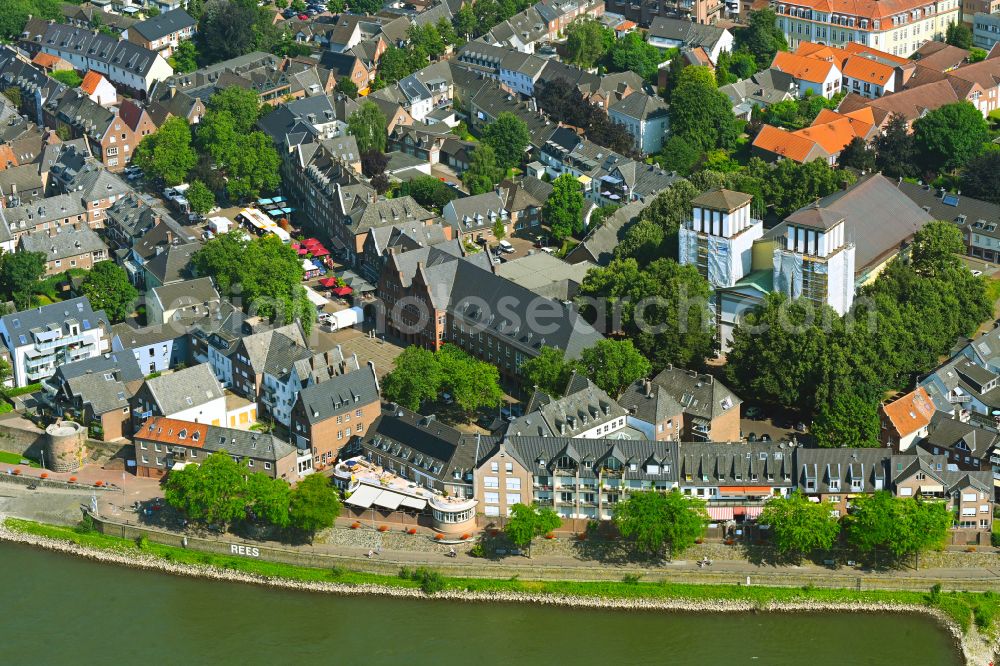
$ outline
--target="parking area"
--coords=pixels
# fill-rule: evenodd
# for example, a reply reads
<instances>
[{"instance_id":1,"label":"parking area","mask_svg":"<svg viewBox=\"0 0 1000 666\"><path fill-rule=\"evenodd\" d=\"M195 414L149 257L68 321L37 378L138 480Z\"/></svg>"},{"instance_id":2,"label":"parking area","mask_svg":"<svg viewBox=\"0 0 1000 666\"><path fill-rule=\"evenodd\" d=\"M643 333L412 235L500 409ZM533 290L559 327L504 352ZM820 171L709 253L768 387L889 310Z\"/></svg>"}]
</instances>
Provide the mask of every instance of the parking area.
<instances>
[{"instance_id":1,"label":"parking area","mask_svg":"<svg viewBox=\"0 0 1000 666\"><path fill-rule=\"evenodd\" d=\"M345 358L357 354L360 363L364 364L370 361L374 364L376 374L380 379L394 368L395 359L402 353L403 347L377 336L373 337L368 333L356 328L347 328L332 332L321 330L314 335L317 339L316 350L321 352L329 350L339 345Z\"/></svg>"},{"instance_id":2,"label":"parking area","mask_svg":"<svg viewBox=\"0 0 1000 666\"><path fill-rule=\"evenodd\" d=\"M514 236L503 239L513 248L513 252L505 252L498 250L498 244L495 243L491 244L495 251L496 256L499 257L502 262L523 257L527 255L536 253L542 251L536 247L532 238Z\"/></svg>"}]
</instances>

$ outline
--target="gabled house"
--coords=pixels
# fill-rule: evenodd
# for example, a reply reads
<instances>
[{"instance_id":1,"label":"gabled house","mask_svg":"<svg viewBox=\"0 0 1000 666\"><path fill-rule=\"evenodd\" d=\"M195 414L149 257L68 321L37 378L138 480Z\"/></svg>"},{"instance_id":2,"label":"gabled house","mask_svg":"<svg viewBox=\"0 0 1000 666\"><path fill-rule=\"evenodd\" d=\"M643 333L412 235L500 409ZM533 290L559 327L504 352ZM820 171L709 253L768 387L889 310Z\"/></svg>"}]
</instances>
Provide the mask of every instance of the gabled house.
<instances>
[{"instance_id":1,"label":"gabled house","mask_svg":"<svg viewBox=\"0 0 1000 666\"><path fill-rule=\"evenodd\" d=\"M159 416L219 426L227 422L226 395L208 364L200 364L146 379L129 400L132 409L133 427L137 429L150 417Z\"/></svg>"},{"instance_id":2,"label":"gabled house","mask_svg":"<svg viewBox=\"0 0 1000 666\"><path fill-rule=\"evenodd\" d=\"M925 438L935 410L934 404L924 387L917 387L914 391L898 397L890 402L880 404L881 440L884 445L892 448L897 452L905 452L918 440Z\"/></svg>"},{"instance_id":3,"label":"gabled house","mask_svg":"<svg viewBox=\"0 0 1000 666\"><path fill-rule=\"evenodd\" d=\"M193 279L175 282L150 289L147 293L146 304L147 321L153 325L162 325L177 321L196 319L208 315L219 309L221 298L211 278L202 277Z\"/></svg>"},{"instance_id":4,"label":"gabled house","mask_svg":"<svg viewBox=\"0 0 1000 666\"><path fill-rule=\"evenodd\" d=\"M938 412L932 417L926 437L918 442L918 446L931 454L945 456L949 463L964 471L990 470L994 473L994 485L997 485L997 474L1000 470L1000 453L997 449L1000 444L1000 434L995 430L955 418Z\"/></svg>"},{"instance_id":5,"label":"gabled house","mask_svg":"<svg viewBox=\"0 0 1000 666\"><path fill-rule=\"evenodd\" d=\"M46 232L42 231L24 234L20 237L19 246L20 251L35 252L45 255L45 275L56 275L72 268L90 270L96 263L109 259L108 247L96 232L84 225L80 227L65 227Z\"/></svg>"},{"instance_id":6,"label":"gabled house","mask_svg":"<svg viewBox=\"0 0 1000 666\"><path fill-rule=\"evenodd\" d=\"M669 105L658 96L650 95L640 91L631 94L609 107L608 111L609 117L615 122L624 126L633 137L636 151L645 154L652 154L660 151L669 132Z\"/></svg>"},{"instance_id":7,"label":"gabled house","mask_svg":"<svg viewBox=\"0 0 1000 666\"><path fill-rule=\"evenodd\" d=\"M332 377L326 381L306 387L299 392L291 412L291 440L299 449L300 455L312 455L314 468L318 470L333 464L341 450L356 437L363 437L371 425L381 413L379 384L373 366L369 365L359 369Z\"/></svg>"},{"instance_id":8,"label":"gabled house","mask_svg":"<svg viewBox=\"0 0 1000 666\"><path fill-rule=\"evenodd\" d=\"M158 53L164 58L169 58L177 48L180 42L193 38L198 22L179 7L134 24L126 32L126 38L131 42L150 50Z\"/></svg>"},{"instance_id":9,"label":"gabled house","mask_svg":"<svg viewBox=\"0 0 1000 666\"><path fill-rule=\"evenodd\" d=\"M503 231L502 237L509 235L511 231L509 215L499 194L495 190L481 194L452 200L442 208L442 217L452 229L452 237L462 238L468 242L475 242L479 240L495 239L496 235L494 228L502 225Z\"/></svg>"},{"instance_id":10,"label":"gabled house","mask_svg":"<svg viewBox=\"0 0 1000 666\"><path fill-rule=\"evenodd\" d=\"M893 480L891 469L892 451L887 449L825 449L800 447L794 450L798 465L796 481L799 489L812 499L829 507L833 516L840 518L847 515L851 498L880 491L891 491Z\"/></svg>"},{"instance_id":11,"label":"gabled house","mask_svg":"<svg viewBox=\"0 0 1000 666\"><path fill-rule=\"evenodd\" d=\"M568 380L564 396L559 398L549 395L536 387L525 408L525 414L508 422L503 435L511 437L551 437L556 436L585 439L631 439L635 434L626 423L626 412L606 393L585 377L574 372Z\"/></svg>"},{"instance_id":12,"label":"gabled house","mask_svg":"<svg viewBox=\"0 0 1000 666\"><path fill-rule=\"evenodd\" d=\"M668 366L639 390L636 384L631 391L627 392L624 404L619 400L620 405L627 410L637 403L636 390L647 395L667 396L680 405L683 415L683 426L676 430L678 441L737 441L741 440L740 417L742 400L726 386L712 376L689 370Z\"/></svg>"},{"instance_id":13,"label":"gabled house","mask_svg":"<svg viewBox=\"0 0 1000 666\"><path fill-rule=\"evenodd\" d=\"M107 107L117 103L117 91L114 86L103 76L99 73L91 70L86 73L79 87L91 100L101 106Z\"/></svg>"}]
</instances>

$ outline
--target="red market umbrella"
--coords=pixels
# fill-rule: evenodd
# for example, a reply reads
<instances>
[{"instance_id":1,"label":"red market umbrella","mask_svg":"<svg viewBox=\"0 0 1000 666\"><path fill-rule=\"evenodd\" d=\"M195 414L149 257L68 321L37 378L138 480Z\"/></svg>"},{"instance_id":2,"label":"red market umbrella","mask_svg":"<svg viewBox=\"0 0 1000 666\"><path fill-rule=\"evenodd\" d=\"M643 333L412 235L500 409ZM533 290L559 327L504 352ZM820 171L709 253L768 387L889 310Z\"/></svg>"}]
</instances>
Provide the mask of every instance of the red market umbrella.
<instances>
[{"instance_id":1,"label":"red market umbrella","mask_svg":"<svg viewBox=\"0 0 1000 666\"><path fill-rule=\"evenodd\" d=\"M297 251L300 256L303 256L310 253L310 251L308 248L300 247Z\"/></svg>"},{"instance_id":2,"label":"red market umbrella","mask_svg":"<svg viewBox=\"0 0 1000 666\"><path fill-rule=\"evenodd\" d=\"M311 254L315 257L320 257L329 255L329 253L323 246L317 246L311 250Z\"/></svg>"},{"instance_id":3,"label":"red market umbrella","mask_svg":"<svg viewBox=\"0 0 1000 666\"><path fill-rule=\"evenodd\" d=\"M324 278L319 280L319 284L324 287L328 288L332 288L336 286L336 279L332 277L328 278Z\"/></svg>"},{"instance_id":4,"label":"red market umbrella","mask_svg":"<svg viewBox=\"0 0 1000 666\"><path fill-rule=\"evenodd\" d=\"M299 242L291 242L289 246L293 249L298 249L301 247Z\"/></svg>"},{"instance_id":5,"label":"red market umbrella","mask_svg":"<svg viewBox=\"0 0 1000 666\"><path fill-rule=\"evenodd\" d=\"M344 286L340 287L336 287L331 290L335 295L340 296L344 296L348 295L352 293L352 288L348 286Z\"/></svg>"},{"instance_id":6,"label":"red market umbrella","mask_svg":"<svg viewBox=\"0 0 1000 666\"><path fill-rule=\"evenodd\" d=\"M311 238L310 238L303 241L302 245L309 247L320 244L321 243L317 240L319 239Z\"/></svg>"}]
</instances>

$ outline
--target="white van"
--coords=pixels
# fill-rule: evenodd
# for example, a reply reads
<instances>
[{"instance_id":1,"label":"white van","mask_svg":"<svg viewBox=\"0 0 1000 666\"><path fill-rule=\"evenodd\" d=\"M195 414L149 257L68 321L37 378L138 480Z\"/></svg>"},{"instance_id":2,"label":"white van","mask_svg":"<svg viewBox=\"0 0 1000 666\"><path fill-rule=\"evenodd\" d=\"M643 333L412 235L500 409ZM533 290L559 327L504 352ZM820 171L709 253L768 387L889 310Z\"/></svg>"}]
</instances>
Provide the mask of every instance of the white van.
<instances>
[{"instance_id":1,"label":"white van","mask_svg":"<svg viewBox=\"0 0 1000 666\"><path fill-rule=\"evenodd\" d=\"M512 253L516 251L512 244L505 240L501 240L498 244L499 250L505 253Z\"/></svg>"}]
</instances>

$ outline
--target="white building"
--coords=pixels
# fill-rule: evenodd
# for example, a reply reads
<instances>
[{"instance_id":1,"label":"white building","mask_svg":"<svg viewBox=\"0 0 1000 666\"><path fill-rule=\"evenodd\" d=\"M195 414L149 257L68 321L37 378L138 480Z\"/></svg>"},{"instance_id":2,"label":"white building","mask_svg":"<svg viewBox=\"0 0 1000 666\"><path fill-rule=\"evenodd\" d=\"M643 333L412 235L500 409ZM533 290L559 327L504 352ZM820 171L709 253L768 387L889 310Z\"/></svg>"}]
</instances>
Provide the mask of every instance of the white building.
<instances>
[{"instance_id":1,"label":"white building","mask_svg":"<svg viewBox=\"0 0 1000 666\"><path fill-rule=\"evenodd\" d=\"M844 3L833 5L826 0L783 0L772 4L777 14L777 27L784 33L790 48L794 50L801 41L812 41L837 46L855 42L901 56L909 56L928 40L943 39L949 24L959 22L960 0L900 0L893 2Z\"/></svg>"},{"instance_id":2,"label":"white building","mask_svg":"<svg viewBox=\"0 0 1000 666\"><path fill-rule=\"evenodd\" d=\"M613 121L624 126L635 140L635 149L644 154L658 153L666 140L669 127L669 107L660 97L637 91L614 103L608 110L609 116Z\"/></svg>"},{"instance_id":3,"label":"white building","mask_svg":"<svg viewBox=\"0 0 1000 666\"><path fill-rule=\"evenodd\" d=\"M134 427L138 428L144 421L152 416L163 416L188 421L219 426L227 424L227 406L226 395L208 364L200 364L146 380L139 388L131 400Z\"/></svg>"},{"instance_id":4,"label":"white building","mask_svg":"<svg viewBox=\"0 0 1000 666\"><path fill-rule=\"evenodd\" d=\"M148 292L146 302L147 320L150 325L166 324L175 318L190 317L194 318L206 316L218 308L221 298L215 288L211 278L205 277L191 280L187 280L157 287Z\"/></svg>"},{"instance_id":5,"label":"white building","mask_svg":"<svg viewBox=\"0 0 1000 666\"><path fill-rule=\"evenodd\" d=\"M82 297L10 314L0 318L0 335L11 359L14 386L21 387L36 383L53 375L57 367L69 363L95 357L110 350L109 320L103 311L94 312L87 298Z\"/></svg>"},{"instance_id":6,"label":"white building","mask_svg":"<svg viewBox=\"0 0 1000 666\"><path fill-rule=\"evenodd\" d=\"M713 288L732 287L751 271L753 243L763 235L763 222L752 218L750 205L752 200L751 195L724 189L714 189L696 197L692 202L692 216L679 231L679 260L681 264L696 266Z\"/></svg>"}]
</instances>

